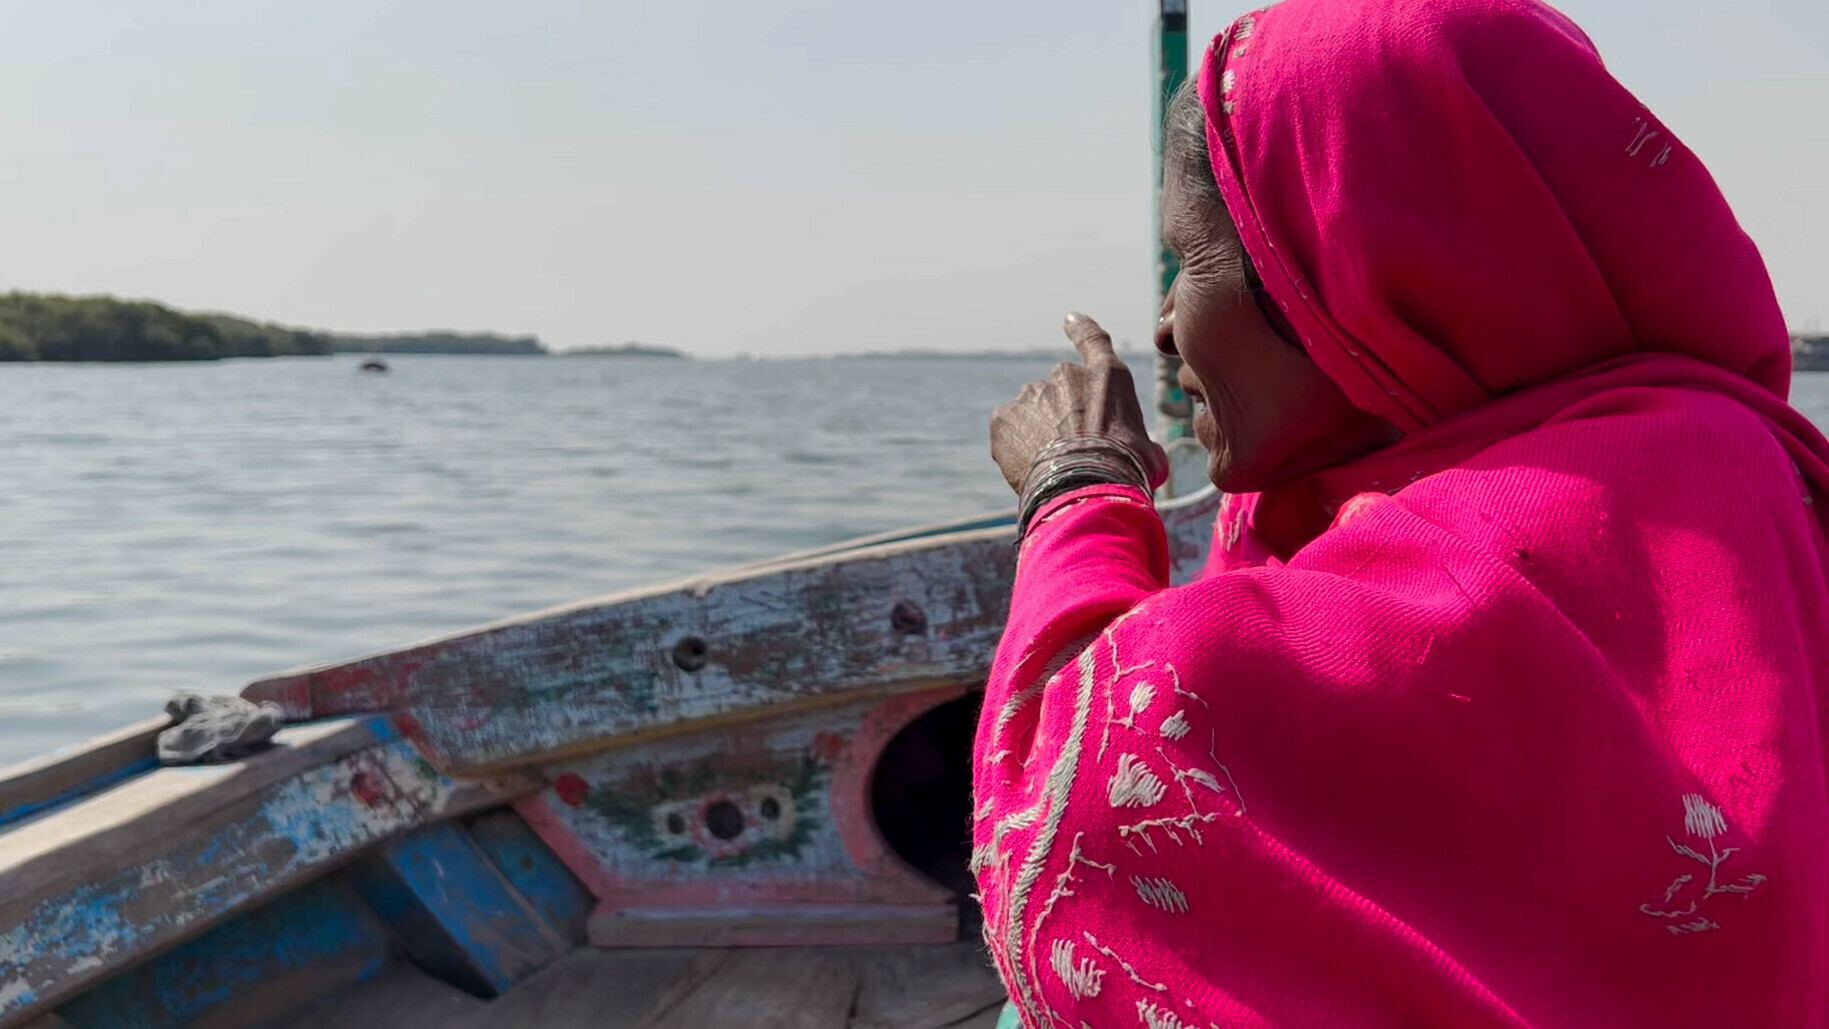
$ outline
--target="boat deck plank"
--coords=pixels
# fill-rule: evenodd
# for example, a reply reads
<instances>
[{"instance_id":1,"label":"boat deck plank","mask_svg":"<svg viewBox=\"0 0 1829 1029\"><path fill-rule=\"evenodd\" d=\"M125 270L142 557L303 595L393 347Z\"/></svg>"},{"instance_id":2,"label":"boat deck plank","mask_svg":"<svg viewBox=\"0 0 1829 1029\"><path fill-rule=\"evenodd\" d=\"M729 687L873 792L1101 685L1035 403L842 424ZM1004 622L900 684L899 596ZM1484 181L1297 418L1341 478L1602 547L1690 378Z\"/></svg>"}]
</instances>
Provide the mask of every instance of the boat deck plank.
<instances>
[{"instance_id":1,"label":"boat deck plank","mask_svg":"<svg viewBox=\"0 0 1829 1029\"><path fill-rule=\"evenodd\" d=\"M738 1025L751 1029L993 1029L1006 995L977 943L951 945L862 948L742 948L711 950L578 950L492 1002L476 1000L404 964L277 1029L310 1029L327 1024L343 1029L695 1029Z\"/></svg>"}]
</instances>

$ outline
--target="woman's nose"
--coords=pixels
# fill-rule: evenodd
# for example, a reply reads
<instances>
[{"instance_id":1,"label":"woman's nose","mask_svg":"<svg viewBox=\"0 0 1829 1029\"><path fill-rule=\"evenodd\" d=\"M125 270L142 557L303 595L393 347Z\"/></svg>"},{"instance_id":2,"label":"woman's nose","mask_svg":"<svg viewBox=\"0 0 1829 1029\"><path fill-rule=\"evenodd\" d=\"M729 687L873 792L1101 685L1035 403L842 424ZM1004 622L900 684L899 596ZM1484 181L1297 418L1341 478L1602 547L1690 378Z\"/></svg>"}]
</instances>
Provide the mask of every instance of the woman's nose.
<instances>
[{"instance_id":1,"label":"woman's nose","mask_svg":"<svg viewBox=\"0 0 1829 1029\"><path fill-rule=\"evenodd\" d=\"M1175 307L1175 287L1179 281L1178 277L1169 289L1161 308L1153 339L1154 346L1158 353L1170 357L1178 356L1173 334Z\"/></svg>"}]
</instances>

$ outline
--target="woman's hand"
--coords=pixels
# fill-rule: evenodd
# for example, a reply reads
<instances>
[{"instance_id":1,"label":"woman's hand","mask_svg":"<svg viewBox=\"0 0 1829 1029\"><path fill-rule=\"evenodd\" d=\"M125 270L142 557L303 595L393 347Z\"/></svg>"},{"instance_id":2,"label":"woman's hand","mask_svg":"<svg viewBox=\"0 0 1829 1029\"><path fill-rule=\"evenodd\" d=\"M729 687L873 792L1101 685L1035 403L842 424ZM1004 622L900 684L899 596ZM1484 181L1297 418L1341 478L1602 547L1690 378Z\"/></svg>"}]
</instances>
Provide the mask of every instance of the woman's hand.
<instances>
[{"instance_id":1,"label":"woman's hand","mask_svg":"<svg viewBox=\"0 0 1829 1029\"><path fill-rule=\"evenodd\" d=\"M991 453L1013 490L1020 494L1036 457L1051 442L1067 435L1098 434L1131 451L1148 475L1153 489L1168 477L1168 461L1163 449L1149 438L1138 402L1131 373L1115 353L1109 336L1092 318L1073 312L1065 318L1064 330L1085 363L1058 365L1045 380L1029 383L1014 401L996 410L991 421Z\"/></svg>"}]
</instances>

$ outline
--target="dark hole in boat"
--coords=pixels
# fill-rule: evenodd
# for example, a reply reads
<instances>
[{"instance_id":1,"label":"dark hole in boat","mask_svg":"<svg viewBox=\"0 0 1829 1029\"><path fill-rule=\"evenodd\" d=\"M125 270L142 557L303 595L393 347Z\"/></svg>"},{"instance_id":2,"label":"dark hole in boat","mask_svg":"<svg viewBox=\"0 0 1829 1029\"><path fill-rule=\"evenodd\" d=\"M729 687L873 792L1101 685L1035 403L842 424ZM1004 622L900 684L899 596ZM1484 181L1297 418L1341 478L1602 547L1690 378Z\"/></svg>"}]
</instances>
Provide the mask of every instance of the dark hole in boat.
<instances>
[{"instance_id":1,"label":"dark hole in boat","mask_svg":"<svg viewBox=\"0 0 1829 1029\"><path fill-rule=\"evenodd\" d=\"M673 652L673 660L677 667L686 672L697 672L707 665L709 647L705 640L695 636L687 636L678 641Z\"/></svg>"},{"instance_id":2,"label":"dark hole in boat","mask_svg":"<svg viewBox=\"0 0 1829 1029\"><path fill-rule=\"evenodd\" d=\"M921 635L927 632L927 618L921 607L911 601L901 600L893 606L890 618L892 629L903 635Z\"/></svg>"},{"instance_id":3,"label":"dark hole in boat","mask_svg":"<svg viewBox=\"0 0 1829 1029\"><path fill-rule=\"evenodd\" d=\"M666 826L669 832L675 835L679 835L684 833L686 829L686 822L684 816L676 811L668 815L666 821Z\"/></svg>"},{"instance_id":4,"label":"dark hole in boat","mask_svg":"<svg viewBox=\"0 0 1829 1029\"><path fill-rule=\"evenodd\" d=\"M937 707L908 725L887 744L874 771L871 792L873 818L886 843L905 862L961 898L962 930L967 938L976 933L981 916L976 905L965 899L976 889L968 867L971 844L972 777L971 754L982 695L976 692Z\"/></svg>"},{"instance_id":5,"label":"dark hole in boat","mask_svg":"<svg viewBox=\"0 0 1829 1029\"><path fill-rule=\"evenodd\" d=\"M709 832L715 837L721 840L734 839L742 833L745 825L745 819L741 810L733 803L727 800L720 800L707 805L704 812L705 823Z\"/></svg>"},{"instance_id":6,"label":"dark hole in boat","mask_svg":"<svg viewBox=\"0 0 1829 1029\"><path fill-rule=\"evenodd\" d=\"M774 797L765 797L759 804L759 813L765 818L771 820L778 819L780 812L780 804Z\"/></svg>"}]
</instances>

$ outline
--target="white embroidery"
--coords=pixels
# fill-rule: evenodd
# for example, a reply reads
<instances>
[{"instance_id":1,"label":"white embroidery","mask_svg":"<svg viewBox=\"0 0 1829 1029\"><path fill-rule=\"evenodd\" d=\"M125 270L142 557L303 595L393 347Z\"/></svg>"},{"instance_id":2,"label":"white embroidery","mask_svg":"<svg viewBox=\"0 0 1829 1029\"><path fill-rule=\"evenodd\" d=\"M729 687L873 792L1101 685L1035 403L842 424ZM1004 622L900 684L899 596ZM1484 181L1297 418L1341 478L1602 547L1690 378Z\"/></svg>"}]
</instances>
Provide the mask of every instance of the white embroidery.
<instances>
[{"instance_id":1,"label":"white embroidery","mask_svg":"<svg viewBox=\"0 0 1829 1029\"><path fill-rule=\"evenodd\" d=\"M989 866L994 851L991 843L987 842L973 847L967 869L976 876Z\"/></svg>"},{"instance_id":2,"label":"white embroidery","mask_svg":"<svg viewBox=\"0 0 1829 1029\"><path fill-rule=\"evenodd\" d=\"M1151 982L1142 978L1134 967L1120 957L1115 951L1099 942L1090 931L1083 931L1082 936L1092 947L1118 964L1137 985L1161 993L1168 993L1168 987L1164 984Z\"/></svg>"},{"instance_id":3,"label":"white embroidery","mask_svg":"<svg viewBox=\"0 0 1829 1029\"><path fill-rule=\"evenodd\" d=\"M1005 946L1013 996L1023 1007L1027 1023L1043 1023L1043 1009L1032 982L1037 973L1032 962L1026 969L1023 958L1026 944L1031 953L1035 940L1035 930L1025 942L1022 931L1023 915L1032 891L1054 846L1077 773L1090 714L1096 677L1096 657L1089 647L1078 656L1078 683L1073 695L1073 713L1067 737L1062 744L1057 761L1045 779L1045 796L1041 802L1049 805L1047 817L1025 857L1020 871L1007 890L1008 903L1002 915L1006 931Z\"/></svg>"},{"instance_id":4,"label":"white embroidery","mask_svg":"<svg viewBox=\"0 0 1829 1029\"><path fill-rule=\"evenodd\" d=\"M1683 794L1682 799L1685 809L1685 827L1689 834L1712 840L1726 831L1725 819L1721 811L1698 794Z\"/></svg>"},{"instance_id":5,"label":"white embroidery","mask_svg":"<svg viewBox=\"0 0 1829 1029\"><path fill-rule=\"evenodd\" d=\"M1124 666L1115 636L1115 630L1132 618L1142 613L1144 607L1138 606L1117 617L1104 632L1104 637L1109 649L1113 671L1111 684L1107 696L1107 715L1102 727L1101 738L1096 760L1102 762L1109 744L1111 729L1114 724L1130 724L1129 719L1119 720L1116 711L1116 697L1120 684L1125 676L1153 668L1155 661L1147 661L1135 666Z\"/></svg>"},{"instance_id":6,"label":"white embroidery","mask_svg":"<svg viewBox=\"0 0 1829 1029\"><path fill-rule=\"evenodd\" d=\"M1081 845L1084 835L1082 831L1075 836L1066 867L1057 879L1056 886L1037 918L1035 928L1037 933L1061 898L1076 895L1072 888L1077 867L1082 865L1103 871L1107 874L1108 878L1115 877L1117 870L1115 865L1096 862L1084 857L1081 851Z\"/></svg>"},{"instance_id":7,"label":"white embroidery","mask_svg":"<svg viewBox=\"0 0 1829 1029\"><path fill-rule=\"evenodd\" d=\"M1164 669L1170 677L1174 694L1199 704L1210 711L1210 707L1203 698L1183 688L1177 671L1173 665L1165 665Z\"/></svg>"},{"instance_id":8,"label":"white embroidery","mask_svg":"<svg viewBox=\"0 0 1829 1029\"><path fill-rule=\"evenodd\" d=\"M1724 885L1718 875L1721 865L1742 848L1736 847L1719 848L1715 841L1726 834L1728 827L1722 810L1699 794L1682 794L1686 834L1706 841L1708 854L1666 835L1666 840L1675 853L1708 867L1709 876L1699 898L1692 895L1686 906L1678 907L1677 902L1696 878L1693 874L1680 875L1671 882L1658 899L1639 905L1642 914L1669 921L1697 916L1689 922L1665 925L1666 930L1674 936L1720 930L1720 924L1705 916L1696 915L1701 903L1721 894L1750 894L1769 879L1763 874L1751 873Z\"/></svg>"},{"instance_id":9,"label":"white embroidery","mask_svg":"<svg viewBox=\"0 0 1829 1029\"><path fill-rule=\"evenodd\" d=\"M1128 714L1119 722L1129 728L1135 729L1134 721L1136 717L1146 711L1154 697L1155 691L1154 687L1145 681L1135 686L1130 697Z\"/></svg>"},{"instance_id":10,"label":"white embroidery","mask_svg":"<svg viewBox=\"0 0 1829 1029\"><path fill-rule=\"evenodd\" d=\"M1204 842L1197 826L1217 820L1218 814L1194 814L1172 818L1158 818L1118 827L1120 839L1135 853L1141 856L1141 851L1130 841L1132 837L1140 838L1153 852L1159 851L1151 832L1160 830L1178 845L1187 846L1180 834L1184 832L1190 836L1195 844Z\"/></svg>"},{"instance_id":11,"label":"white embroidery","mask_svg":"<svg viewBox=\"0 0 1829 1029\"><path fill-rule=\"evenodd\" d=\"M1044 676L1024 689L1013 694L1000 711L992 732L1000 734L1015 717L1029 704L1041 696L1049 678Z\"/></svg>"},{"instance_id":12,"label":"white embroidery","mask_svg":"<svg viewBox=\"0 0 1829 1029\"><path fill-rule=\"evenodd\" d=\"M1114 808L1129 807L1149 807L1159 802L1166 792L1167 787L1153 772L1133 755L1128 753L1120 756L1117 769L1110 781L1108 793L1110 805Z\"/></svg>"},{"instance_id":13,"label":"white embroidery","mask_svg":"<svg viewBox=\"0 0 1829 1029\"><path fill-rule=\"evenodd\" d=\"M1139 897L1150 906L1169 913L1184 913L1189 909L1186 895L1167 878L1159 877L1153 879L1132 875L1131 882Z\"/></svg>"},{"instance_id":14,"label":"white embroidery","mask_svg":"<svg viewBox=\"0 0 1829 1029\"><path fill-rule=\"evenodd\" d=\"M1137 1010L1143 1026L1147 1029L1194 1029L1189 1024L1183 1021L1171 1011L1157 1007L1145 1001L1137 1001Z\"/></svg>"},{"instance_id":15,"label":"white embroidery","mask_svg":"<svg viewBox=\"0 0 1829 1029\"><path fill-rule=\"evenodd\" d=\"M1104 971L1097 967L1091 957L1076 959L1075 944L1071 941L1061 939L1055 941L1052 950L1052 965L1056 973L1075 1000L1098 996L1101 991Z\"/></svg>"},{"instance_id":16,"label":"white embroidery","mask_svg":"<svg viewBox=\"0 0 1829 1029\"><path fill-rule=\"evenodd\" d=\"M1178 710L1161 724L1160 731L1163 736L1172 740L1179 740L1185 737L1191 728L1187 720L1185 711Z\"/></svg>"},{"instance_id":17,"label":"white embroidery","mask_svg":"<svg viewBox=\"0 0 1829 1029\"><path fill-rule=\"evenodd\" d=\"M1228 95L1232 93L1236 87L1236 72L1232 69L1228 69L1222 73L1221 84L1221 91L1222 95Z\"/></svg>"},{"instance_id":18,"label":"white embroidery","mask_svg":"<svg viewBox=\"0 0 1829 1029\"><path fill-rule=\"evenodd\" d=\"M1661 133L1652 127L1652 123L1648 119L1640 118L1634 121L1634 135L1626 150L1627 156L1638 157L1641 151L1646 144L1658 137Z\"/></svg>"}]
</instances>

